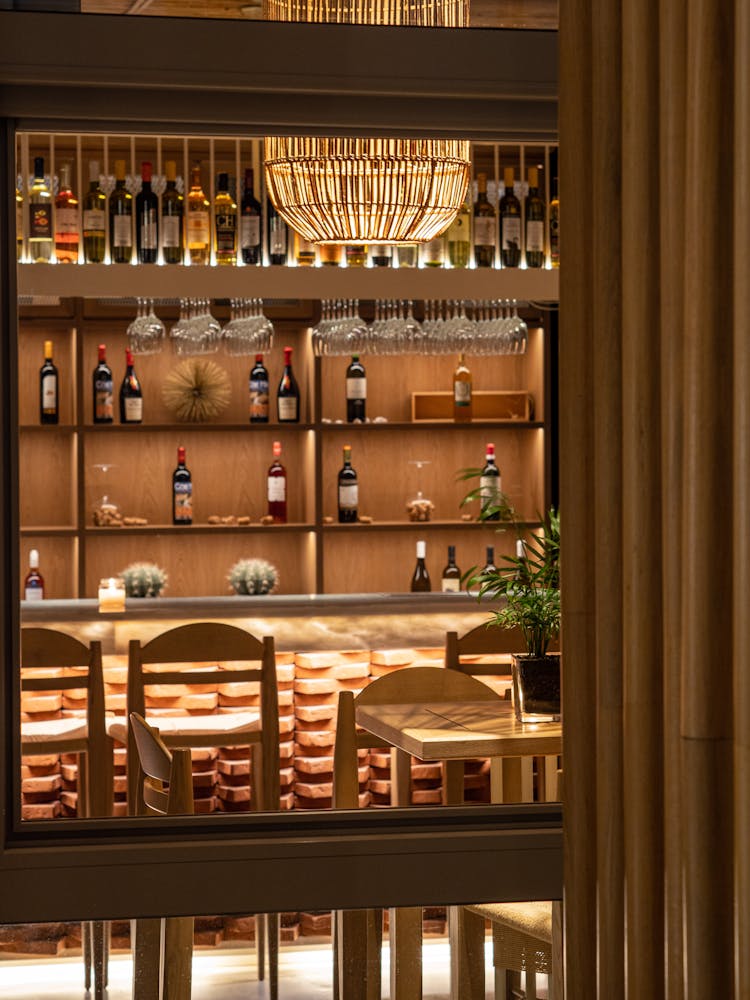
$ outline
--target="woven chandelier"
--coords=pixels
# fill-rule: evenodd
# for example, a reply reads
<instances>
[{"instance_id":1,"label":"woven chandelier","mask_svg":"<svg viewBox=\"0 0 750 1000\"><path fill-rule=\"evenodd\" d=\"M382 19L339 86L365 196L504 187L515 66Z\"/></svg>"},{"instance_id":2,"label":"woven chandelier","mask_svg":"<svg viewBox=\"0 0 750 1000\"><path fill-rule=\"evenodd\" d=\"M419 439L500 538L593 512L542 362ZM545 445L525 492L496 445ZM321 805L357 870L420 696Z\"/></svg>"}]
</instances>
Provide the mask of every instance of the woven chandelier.
<instances>
[{"instance_id":1,"label":"woven chandelier","mask_svg":"<svg viewBox=\"0 0 750 1000\"><path fill-rule=\"evenodd\" d=\"M291 137L265 138L265 166L268 194L285 221L306 240L323 244L356 243L383 244L425 242L442 233L454 219L464 199L470 175L469 142L461 140ZM264 0L264 16L267 20L439 27L468 27L469 0Z\"/></svg>"}]
</instances>

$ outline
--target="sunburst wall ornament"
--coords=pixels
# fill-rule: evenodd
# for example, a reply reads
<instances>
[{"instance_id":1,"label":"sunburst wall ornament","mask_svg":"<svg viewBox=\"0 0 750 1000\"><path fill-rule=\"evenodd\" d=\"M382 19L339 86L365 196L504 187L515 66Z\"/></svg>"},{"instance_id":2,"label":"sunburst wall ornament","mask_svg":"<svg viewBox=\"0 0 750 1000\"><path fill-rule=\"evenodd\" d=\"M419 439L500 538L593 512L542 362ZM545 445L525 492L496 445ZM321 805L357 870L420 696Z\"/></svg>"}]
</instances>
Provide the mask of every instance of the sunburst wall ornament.
<instances>
[{"instance_id":1,"label":"sunburst wall ornament","mask_svg":"<svg viewBox=\"0 0 750 1000\"><path fill-rule=\"evenodd\" d=\"M162 390L162 397L166 407L173 413L177 420L188 422L206 422L219 416L229 405L231 388L229 376L223 368L211 360L200 358L190 358L177 365L165 378Z\"/></svg>"}]
</instances>

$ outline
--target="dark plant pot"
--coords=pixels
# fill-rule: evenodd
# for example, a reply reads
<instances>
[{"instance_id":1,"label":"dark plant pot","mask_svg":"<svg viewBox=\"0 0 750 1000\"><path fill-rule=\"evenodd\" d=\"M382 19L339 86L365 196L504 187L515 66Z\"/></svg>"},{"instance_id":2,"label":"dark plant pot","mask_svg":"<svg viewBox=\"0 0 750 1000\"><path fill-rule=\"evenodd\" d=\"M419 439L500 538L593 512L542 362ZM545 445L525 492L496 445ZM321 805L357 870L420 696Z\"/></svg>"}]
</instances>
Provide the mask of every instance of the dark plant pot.
<instances>
[{"instance_id":1,"label":"dark plant pot","mask_svg":"<svg viewBox=\"0 0 750 1000\"><path fill-rule=\"evenodd\" d=\"M513 699L517 719L522 722L542 722L559 721L561 708L560 683L560 653L551 653L541 658L532 657L527 654L512 654L512 665Z\"/></svg>"}]
</instances>

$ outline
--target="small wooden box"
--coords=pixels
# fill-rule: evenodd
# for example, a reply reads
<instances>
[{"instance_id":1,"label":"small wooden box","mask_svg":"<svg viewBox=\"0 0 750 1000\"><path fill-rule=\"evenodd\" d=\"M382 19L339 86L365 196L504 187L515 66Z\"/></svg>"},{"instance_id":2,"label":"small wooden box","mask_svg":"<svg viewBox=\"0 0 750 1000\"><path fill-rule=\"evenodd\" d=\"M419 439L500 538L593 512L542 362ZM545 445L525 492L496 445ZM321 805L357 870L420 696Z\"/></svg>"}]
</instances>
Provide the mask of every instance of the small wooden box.
<instances>
[{"instance_id":1,"label":"small wooden box","mask_svg":"<svg viewBox=\"0 0 750 1000\"><path fill-rule=\"evenodd\" d=\"M532 395L524 391L473 391L472 396L473 421L532 421L534 417L534 404ZM439 392L412 392L412 422L435 422L452 421L454 416L453 403L453 393L449 391Z\"/></svg>"}]
</instances>

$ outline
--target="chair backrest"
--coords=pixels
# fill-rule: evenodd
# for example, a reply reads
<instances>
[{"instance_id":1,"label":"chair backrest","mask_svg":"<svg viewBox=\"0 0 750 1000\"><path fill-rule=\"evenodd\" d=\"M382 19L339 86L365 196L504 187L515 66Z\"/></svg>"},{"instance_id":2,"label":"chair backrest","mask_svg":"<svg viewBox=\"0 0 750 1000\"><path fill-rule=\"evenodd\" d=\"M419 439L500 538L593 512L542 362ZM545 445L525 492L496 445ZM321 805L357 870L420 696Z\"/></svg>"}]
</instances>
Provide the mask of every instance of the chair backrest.
<instances>
[{"instance_id":1,"label":"chair backrest","mask_svg":"<svg viewBox=\"0 0 750 1000\"><path fill-rule=\"evenodd\" d=\"M138 786L140 800L138 813L149 812L160 815L192 814L194 810L193 801L191 755L190 750L185 748L168 749L160 738L158 730L152 727L137 713L130 713L130 724L138 756L140 771Z\"/></svg>"},{"instance_id":2,"label":"chair backrest","mask_svg":"<svg viewBox=\"0 0 750 1000\"><path fill-rule=\"evenodd\" d=\"M461 636L456 632L448 631L446 637L445 666L451 670L474 676L510 676L511 672L510 662L508 658L510 654L525 651L525 641L521 628L507 629L490 626L483 623ZM462 662L461 656L503 656L504 660L477 662ZM550 645L551 650L559 649L559 642L556 638Z\"/></svg>"}]
</instances>

